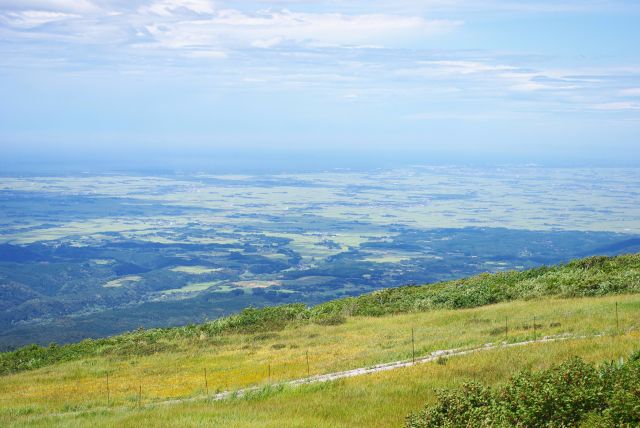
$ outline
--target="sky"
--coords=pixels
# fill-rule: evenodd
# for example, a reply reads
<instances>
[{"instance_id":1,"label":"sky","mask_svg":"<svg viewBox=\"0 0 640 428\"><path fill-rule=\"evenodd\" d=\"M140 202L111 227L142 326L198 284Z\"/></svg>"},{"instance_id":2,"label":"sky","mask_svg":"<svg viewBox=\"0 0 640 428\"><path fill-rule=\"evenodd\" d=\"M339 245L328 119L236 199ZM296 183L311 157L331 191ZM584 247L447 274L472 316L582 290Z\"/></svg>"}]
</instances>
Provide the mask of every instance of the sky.
<instances>
[{"instance_id":1,"label":"sky","mask_svg":"<svg viewBox=\"0 0 640 428\"><path fill-rule=\"evenodd\" d=\"M640 4L637 0L502 0L397 0L393 1L219 0L0 0L0 170L72 166L79 169L112 168L252 168L266 165L312 167L360 167L365 165L454 163L597 165L640 166Z\"/></svg>"}]
</instances>

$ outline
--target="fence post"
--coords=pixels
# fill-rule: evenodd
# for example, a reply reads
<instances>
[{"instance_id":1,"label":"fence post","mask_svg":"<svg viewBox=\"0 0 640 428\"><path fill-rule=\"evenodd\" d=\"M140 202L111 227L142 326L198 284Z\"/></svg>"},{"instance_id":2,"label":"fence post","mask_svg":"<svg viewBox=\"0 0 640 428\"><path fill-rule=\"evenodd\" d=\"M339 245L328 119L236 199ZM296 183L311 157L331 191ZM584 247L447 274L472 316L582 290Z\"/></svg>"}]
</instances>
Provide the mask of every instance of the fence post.
<instances>
[{"instance_id":1,"label":"fence post","mask_svg":"<svg viewBox=\"0 0 640 428\"><path fill-rule=\"evenodd\" d=\"M141 384L139 385L138 402L138 408L141 408Z\"/></svg>"},{"instance_id":2,"label":"fence post","mask_svg":"<svg viewBox=\"0 0 640 428\"><path fill-rule=\"evenodd\" d=\"M508 317L505 317L505 342L509 341L508 340Z\"/></svg>"},{"instance_id":3,"label":"fence post","mask_svg":"<svg viewBox=\"0 0 640 428\"><path fill-rule=\"evenodd\" d=\"M268 382L270 385L271 381L271 363L269 363L268 368Z\"/></svg>"},{"instance_id":4,"label":"fence post","mask_svg":"<svg viewBox=\"0 0 640 428\"><path fill-rule=\"evenodd\" d=\"M412 360L415 365L415 341L414 330L413 326L411 330L412 338Z\"/></svg>"},{"instance_id":5,"label":"fence post","mask_svg":"<svg viewBox=\"0 0 640 428\"><path fill-rule=\"evenodd\" d=\"M107 398L107 406L111 405L110 404L110 395L109 378L109 374L107 371L106 376L106 380Z\"/></svg>"},{"instance_id":6,"label":"fence post","mask_svg":"<svg viewBox=\"0 0 640 428\"><path fill-rule=\"evenodd\" d=\"M533 322L534 338L534 342L537 338L536 327L536 316L533 316Z\"/></svg>"},{"instance_id":7,"label":"fence post","mask_svg":"<svg viewBox=\"0 0 640 428\"><path fill-rule=\"evenodd\" d=\"M306 357L307 371L307 377L310 377L310 371L309 356L309 352L307 349L306 353Z\"/></svg>"},{"instance_id":8,"label":"fence post","mask_svg":"<svg viewBox=\"0 0 640 428\"><path fill-rule=\"evenodd\" d=\"M204 372L205 388L207 399L209 399L208 379L207 376L207 370L208 369L204 368Z\"/></svg>"},{"instance_id":9,"label":"fence post","mask_svg":"<svg viewBox=\"0 0 640 428\"><path fill-rule=\"evenodd\" d=\"M619 323L618 303L619 302L615 302L615 306L616 324L616 334L620 334Z\"/></svg>"}]
</instances>

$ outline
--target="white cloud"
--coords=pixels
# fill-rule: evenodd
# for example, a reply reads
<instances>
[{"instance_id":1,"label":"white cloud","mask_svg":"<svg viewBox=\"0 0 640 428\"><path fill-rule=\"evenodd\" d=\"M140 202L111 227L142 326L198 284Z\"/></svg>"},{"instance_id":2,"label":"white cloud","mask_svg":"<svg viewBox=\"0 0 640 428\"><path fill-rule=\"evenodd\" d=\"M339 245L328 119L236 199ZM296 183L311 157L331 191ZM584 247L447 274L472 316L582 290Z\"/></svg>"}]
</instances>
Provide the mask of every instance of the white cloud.
<instances>
[{"instance_id":1,"label":"white cloud","mask_svg":"<svg viewBox=\"0 0 640 428\"><path fill-rule=\"evenodd\" d=\"M256 40L251 43L251 46L259 48L270 48L276 46L282 42L284 40L280 37L271 37L273 38L266 39L262 39Z\"/></svg>"},{"instance_id":2,"label":"white cloud","mask_svg":"<svg viewBox=\"0 0 640 428\"><path fill-rule=\"evenodd\" d=\"M517 69L517 67L499 64L491 64L474 61L450 60L441 60L437 61L422 61L418 63L433 66L438 73L447 75L452 74L461 74L463 75L468 74L515 70Z\"/></svg>"},{"instance_id":3,"label":"white cloud","mask_svg":"<svg viewBox=\"0 0 640 428\"><path fill-rule=\"evenodd\" d=\"M401 10L418 10L434 12L456 12L462 10L469 13L481 14L508 13L520 14L545 13L591 13L605 11L638 11L640 5L634 0L396 0L392 2L385 0L369 0L367 4L382 8L386 7L390 9ZM305 3L299 0L280 0L281 3ZM336 1L326 0L320 3L335 5ZM306 3L318 3L310 0ZM268 3L273 0L263 0Z\"/></svg>"},{"instance_id":4,"label":"white cloud","mask_svg":"<svg viewBox=\"0 0 640 428\"><path fill-rule=\"evenodd\" d=\"M25 30L2 34L4 39L17 42L21 40L55 40L78 45L108 46L116 44L137 49L167 49L184 51L205 49L222 52L238 49L257 48L269 49L285 46L289 49L296 47L360 47L365 46L388 47L411 47L429 37L453 30L461 25L462 21L441 19L435 20L409 15L312 12L293 12L286 9L276 10L271 9L248 12L231 8L216 8L212 0L158 0L150 2L107 0L100 2L101 8L86 0L54 0L49 2L37 0L25 0L24 3L11 1L0 3L0 32L3 24L10 29ZM49 22L58 22L55 27L38 27Z\"/></svg>"},{"instance_id":5,"label":"white cloud","mask_svg":"<svg viewBox=\"0 0 640 428\"><path fill-rule=\"evenodd\" d=\"M595 83L595 79L576 78L570 75L576 71L542 70L534 70L520 66L498 62L498 58L478 60L462 60L458 59L426 61L420 61L416 67L404 68L397 71L398 75L424 79L426 81L450 81L466 87L466 91L493 91L493 95L506 94L510 92L531 93L544 90L551 91L568 91L580 89L588 82Z\"/></svg>"},{"instance_id":6,"label":"white cloud","mask_svg":"<svg viewBox=\"0 0 640 428\"><path fill-rule=\"evenodd\" d=\"M140 7L139 11L144 14L149 13L167 17L185 12L190 12L198 14L212 14L214 10L213 2L206 0L160 0L147 5Z\"/></svg>"},{"instance_id":7,"label":"white cloud","mask_svg":"<svg viewBox=\"0 0 640 428\"><path fill-rule=\"evenodd\" d=\"M591 106L593 109L607 111L613 111L636 110L640 110L640 103L623 101L617 102L611 102L594 104Z\"/></svg>"},{"instance_id":8,"label":"white cloud","mask_svg":"<svg viewBox=\"0 0 640 428\"><path fill-rule=\"evenodd\" d=\"M347 15L332 13L299 13L286 10L278 11L263 11L253 14L228 9L218 11L211 17L204 19L189 19L168 23L152 23L146 27L159 44L173 48L197 45L226 45L232 47L251 47L270 48L285 43L312 46L399 45L410 43L435 34L452 30L462 23L458 21L438 20L427 20L420 17L385 15Z\"/></svg>"},{"instance_id":9,"label":"white cloud","mask_svg":"<svg viewBox=\"0 0 640 428\"><path fill-rule=\"evenodd\" d=\"M620 95L626 97L640 97L640 88L627 88L629 89L624 89L620 91L619 92Z\"/></svg>"},{"instance_id":10,"label":"white cloud","mask_svg":"<svg viewBox=\"0 0 640 428\"><path fill-rule=\"evenodd\" d=\"M227 52L222 51L210 50L194 50L192 51L188 51L185 56L194 58L217 59L222 59L227 58L228 55Z\"/></svg>"},{"instance_id":11,"label":"white cloud","mask_svg":"<svg viewBox=\"0 0 640 428\"><path fill-rule=\"evenodd\" d=\"M640 97L640 87L623 88L636 82L640 72L637 67L592 69L581 66L564 69L549 66L553 61L539 61L539 57L490 51L428 50L424 46L436 46L440 35L456 30L465 23L455 19L429 19L425 16L438 16L420 8L428 6L440 11L471 7L471 0L398 0L404 7L386 6L376 0L372 3L323 1L318 4L303 0L279 1L279 6L288 5L295 9L256 9L256 2L196 0L49 0L0 0L0 34L7 47L0 54L0 66L8 64L14 67L21 61L29 67L45 66L80 70L103 67L139 73L154 71L186 76L193 71L203 71L220 85L259 85L272 91L287 85L334 88L346 99L357 100L423 93L440 100L501 100L508 103L541 103L578 110L587 105L594 109L616 111L637 110L637 103L628 103L629 97ZM473 7L481 4L498 8L498 2L479 0ZM559 7L555 2L542 2L540 9ZM516 8L515 3L502 2L502 9ZM421 7L407 8L410 3Z\"/></svg>"},{"instance_id":12,"label":"white cloud","mask_svg":"<svg viewBox=\"0 0 640 428\"><path fill-rule=\"evenodd\" d=\"M41 11L53 12L82 13L99 11L101 9L97 5L90 1L84 0L0 0L0 11Z\"/></svg>"},{"instance_id":13,"label":"white cloud","mask_svg":"<svg viewBox=\"0 0 640 428\"><path fill-rule=\"evenodd\" d=\"M78 15L66 13L32 10L26 10L28 11L10 12L0 15L0 20L11 27L19 29L30 29L50 22L59 21L71 18L78 17Z\"/></svg>"},{"instance_id":14,"label":"white cloud","mask_svg":"<svg viewBox=\"0 0 640 428\"><path fill-rule=\"evenodd\" d=\"M405 120L416 121L436 122L445 121L456 121L479 122L494 121L517 120L533 117L532 113L528 112L496 110L498 111L484 110L479 110L473 112L463 111L431 112L411 114L404 117Z\"/></svg>"}]
</instances>

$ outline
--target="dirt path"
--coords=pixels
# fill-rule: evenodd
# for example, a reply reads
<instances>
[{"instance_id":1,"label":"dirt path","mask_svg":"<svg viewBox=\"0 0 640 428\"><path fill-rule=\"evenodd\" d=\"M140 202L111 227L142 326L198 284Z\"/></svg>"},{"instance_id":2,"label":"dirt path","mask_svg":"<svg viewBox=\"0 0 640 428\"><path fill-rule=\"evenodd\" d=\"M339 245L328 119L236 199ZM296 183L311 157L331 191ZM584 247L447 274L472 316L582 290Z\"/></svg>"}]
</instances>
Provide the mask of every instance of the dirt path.
<instances>
[{"instance_id":1,"label":"dirt path","mask_svg":"<svg viewBox=\"0 0 640 428\"><path fill-rule=\"evenodd\" d=\"M414 360L405 360L386 363L343 371L319 375L289 381L279 382L273 386L297 386L315 383L332 381L340 379L376 373L384 371L392 370L435 361L441 358L445 358L501 348L507 348L523 346L535 343L543 343L567 340L575 340L600 337L604 334L590 336L578 336L566 335L550 337L545 337L541 339L510 343L489 343L482 346L471 348L459 348L433 351L429 355L417 358ZM187 401L206 400L218 401L234 397L241 397L252 392L258 391L265 386L256 386L233 391L226 391L218 393L209 397L194 397L186 399L180 399L151 403L147 406L170 404L174 404Z\"/></svg>"},{"instance_id":2,"label":"dirt path","mask_svg":"<svg viewBox=\"0 0 640 428\"><path fill-rule=\"evenodd\" d=\"M547 337L541 339L510 343L489 343L481 346L470 348L458 348L433 351L429 355L410 360L397 361L343 371L313 376L272 384L272 386L297 386L322 382L327 382L347 378L403 368L435 361L439 359L470 354L490 350L524 346L532 344L554 342L568 340L577 340L601 337L605 334L580 336L566 335ZM216 401L244 396L253 392L259 391L266 387L262 385L231 391L226 391L207 396L201 396L152 402L143 404L141 408L150 408L167 405L201 401ZM81 415L90 412L110 410L131 410L131 407L97 407L85 410L55 413L40 415L49 417Z\"/></svg>"}]
</instances>

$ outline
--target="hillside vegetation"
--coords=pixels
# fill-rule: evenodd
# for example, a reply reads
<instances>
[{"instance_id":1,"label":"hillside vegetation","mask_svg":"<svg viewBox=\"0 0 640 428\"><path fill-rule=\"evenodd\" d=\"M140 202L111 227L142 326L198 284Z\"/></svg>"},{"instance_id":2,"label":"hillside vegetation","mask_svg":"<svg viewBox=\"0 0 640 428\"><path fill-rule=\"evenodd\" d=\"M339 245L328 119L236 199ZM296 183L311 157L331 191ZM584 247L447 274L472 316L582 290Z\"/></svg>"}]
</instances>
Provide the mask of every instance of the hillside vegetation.
<instances>
[{"instance_id":1,"label":"hillside vegetation","mask_svg":"<svg viewBox=\"0 0 640 428\"><path fill-rule=\"evenodd\" d=\"M104 427L176 426L187 427L221 426L228 427L313 427L326 428L363 426L370 427L401 427L406 416L436 402L435 390L461 388L463 384L472 381L497 388L521 369L543 370L578 355L591 364L619 360L638 348L640 337L637 331L621 335L535 344L521 347L504 348L445 359L441 361L325 383L289 387L278 384L281 379L304 376L307 370L293 359L272 367L272 384L267 383L266 365L262 366L261 388L246 396L213 402L206 400L202 367L209 367L209 387L213 393L228 381L230 389L247 380L243 371L251 367L240 362L242 370L215 370L219 360L228 367L236 367L225 354L215 354L209 358L190 350L183 360L175 356L125 359L120 362L101 359L67 363L52 367L8 376L0 385L0 425L8 427L77 427L81 426ZM254 364L265 364L265 353L269 352L275 360L281 352L291 357L296 350L288 347L274 351L273 344L310 343L320 338L308 339L309 331L304 331L304 340L281 337L259 342L260 349L244 350L245 358ZM350 339L365 334L372 345L378 337L370 335L380 324L369 325L364 331L357 327L371 319L364 319L353 324L335 327L312 327L315 332L325 331L330 336L335 332L344 352L351 351ZM390 326L381 334L387 336L392 329L403 330L417 315L379 318ZM505 307L462 310L479 318L504 313ZM177 397L186 382L190 382L191 391L181 400L165 404L160 397ZM333 368L314 358L311 363L311 374ZM320 347L335 359L336 345L324 343ZM107 401L105 373L110 373L111 403ZM406 343L396 343L395 352L407 347ZM363 363L353 358L354 368ZM342 330L347 326L351 334L346 336ZM294 370L286 371L289 364L294 364Z\"/></svg>"},{"instance_id":2,"label":"hillside vegetation","mask_svg":"<svg viewBox=\"0 0 640 428\"><path fill-rule=\"evenodd\" d=\"M406 428L469 427L528 427L541 426L552 427L587 426L595 427L614 426L640 426L640 352L634 352L626 362L606 362L599 366L587 363L578 357L574 357L557 366L537 372L527 371L520 372L507 383L497 388L488 387L476 382L465 383L459 390L439 392L437 404L407 417Z\"/></svg>"},{"instance_id":3,"label":"hillside vegetation","mask_svg":"<svg viewBox=\"0 0 640 428\"><path fill-rule=\"evenodd\" d=\"M332 325L343 323L349 317L377 316L428 311L439 309L455 309L470 308L516 300L549 297L586 297L640 292L640 254L611 257L598 256L573 261L565 265L481 275L459 280L419 286L409 286L383 290L357 297L335 300L309 308L302 304L294 304L261 308L248 308L235 315L196 325L164 329L142 330L108 338L90 339L77 343L60 346L53 344L47 347L32 345L10 352L0 354L0 375L38 368L61 362L99 356L140 356L178 349L178 344L184 347L184 341L199 343L205 338L210 341L234 333L264 333L280 331L286 327L307 324Z\"/></svg>"},{"instance_id":4,"label":"hillside vegetation","mask_svg":"<svg viewBox=\"0 0 640 428\"><path fill-rule=\"evenodd\" d=\"M61 346L31 347L2 355L4 373L0 378L0 425L5 426L231 426L281 427L402 426L407 415L423 415L440 405L435 390L446 389L454 397L467 381L479 382L483 391L498 391L523 369L536 374L579 355L587 366L625 358L638 349L640 329L639 255L610 258L590 258L558 266L527 271L478 276L459 281L387 290L360 297L338 300L310 308L298 305L246 310L234 316L199 325L168 329L140 330L124 335ZM435 351L457 348L481 351L399 369L325 383L291 387L285 381L429 355ZM218 391L236 391L245 388L256 388L247 395L213 402L209 398ZM556 342L540 341L516 347L502 346L544 338L560 338ZM609 416L597 412L588 418Z\"/></svg>"}]
</instances>

